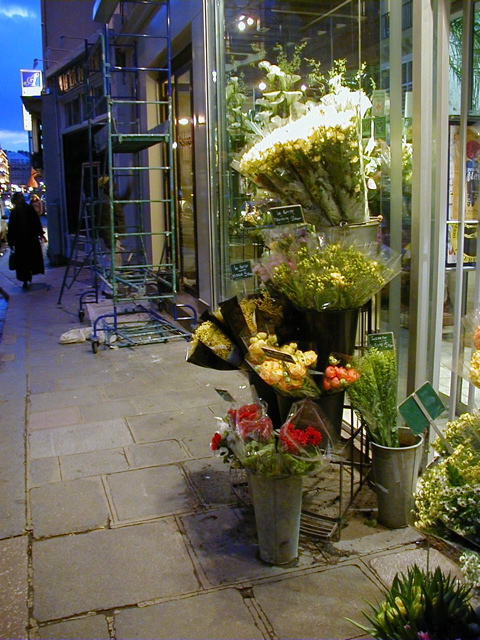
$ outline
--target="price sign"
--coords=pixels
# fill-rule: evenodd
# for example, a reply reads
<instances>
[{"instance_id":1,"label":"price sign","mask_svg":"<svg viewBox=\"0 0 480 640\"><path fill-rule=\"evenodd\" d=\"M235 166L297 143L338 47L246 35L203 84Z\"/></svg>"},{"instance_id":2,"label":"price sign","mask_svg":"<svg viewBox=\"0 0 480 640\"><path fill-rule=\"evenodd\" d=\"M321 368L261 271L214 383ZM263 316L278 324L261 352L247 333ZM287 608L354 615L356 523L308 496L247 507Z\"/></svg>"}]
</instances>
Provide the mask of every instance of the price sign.
<instances>
[{"instance_id":1,"label":"price sign","mask_svg":"<svg viewBox=\"0 0 480 640\"><path fill-rule=\"evenodd\" d=\"M235 400L232 396L228 391L223 389L215 388L215 391L219 394L222 399L227 401L231 403L235 402Z\"/></svg>"},{"instance_id":2,"label":"price sign","mask_svg":"<svg viewBox=\"0 0 480 640\"><path fill-rule=\"evenodd\" d=\"M303 211L301 205L292 205L288 206L271 208L270 211L274 224L278 226L295 223L303 223L304 221Z\"/></svg>"},{"instance_id":3,"label":"price sign","mask_svg":"<svg viewBox=\"0 0 480 640\"><path fill-rule=\"evenodd\" d=\"M245 262L234 263L230 265L231 274L232 280L239 280L248 278L253 276L252 267L250 261L243 261Z\"/></svg>"},{"instance_id":4,"label":"price sign","mask_svg":"<svg viewBox=\"0 0 480 640\"><path fill-rule=\"evenodd\" d=\"M375 138L386 139L387 131L387 126L386 117L376 117L374 120L374 132Z\"/></svg>"},{"instance_id":5,"label":"price sign","mask_svg":"<svg viewBox=\"0 0 480 640\"><path fill-rule=\"evenodd\" d=\"M372 133L372 118L364 118L362 121L362 137L365 138L370 138Z\"/></svg>"},{"instance_id":6,"label":"price sign","mask_svg":"<svg viewBox=\"0 0 480 640\"><path fill-rule=\"evenodd\" d=\"M370 334L367 336L368 342L369 347L373 347L380 350L384 351L391 350L395 350L395 343L394 336L393 332L387 332L381 333Z\"/></svg>"},{"instance_id":7,"label":"price sign","mask_svg":"<svg viewBox=\"0 0 480 640\"><path fill-rule=\"evenodd\" d=\"M287 362L295 363L295 360L292 355L272 348L262 347L262 349L266 356L279 360Z\"/></svg>"},{"instance_id":8,"label":"price sign","mask_svg":"<svg viewBox=\"0 0 480 640\"><path fill-rule=\"evenodd\" d=\"M406 423L414 434L422 434L429 425L429 421L420 408L413 396L409 396L399 407L399 410Z\"/></svg>"},{"instance_id":9,"label":"price sign","mask_svg":"<svg viewBox=\"0 0 480 640\"><path fill-rule=\"evenodd\" d=\"M435 419L439 417L445 410L445 406L442 401L429 382L426 382L402 403L398 407L400 413L408 426L414 434L420 434L427 429L429 425L436 431L437 435L441 438L450 453L452 449L450 443L446 440L443 434L435 422Z\"/></svg>"},{"instance_id":10,"label":"price sign","mask_svg":"<svg viewBox=\"0 0 480 640\"><path fill-rule=\"evenodd\" d=\"M444 404L429 382L425 382L416 392L416 395L433 420L439 417L445 410L445 406Z\"/></svg>"}]
</instances>

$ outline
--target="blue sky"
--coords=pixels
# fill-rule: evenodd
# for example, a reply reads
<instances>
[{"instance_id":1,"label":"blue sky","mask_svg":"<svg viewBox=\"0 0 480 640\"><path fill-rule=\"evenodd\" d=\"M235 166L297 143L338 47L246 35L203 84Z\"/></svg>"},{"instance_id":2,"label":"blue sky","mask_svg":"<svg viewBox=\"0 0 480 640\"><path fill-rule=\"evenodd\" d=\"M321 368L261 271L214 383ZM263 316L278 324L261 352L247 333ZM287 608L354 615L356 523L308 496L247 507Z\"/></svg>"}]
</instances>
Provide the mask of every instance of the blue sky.
<instances>
[{"instance_id":1,"label":"blue sky","mask_svg":"<svg viewBox=\"0 0 480 640\"><path fill-rule=\"evenodd\" d=\"M28 150L28 137L23 128L20 75L20 69L32 69L34 58L42 59L40 0L0 0L0 32L2 71L2 87L0 93L0 147L7 151ZM43 68L41 62L38 67Z\"/></svg>"}]
</instances>

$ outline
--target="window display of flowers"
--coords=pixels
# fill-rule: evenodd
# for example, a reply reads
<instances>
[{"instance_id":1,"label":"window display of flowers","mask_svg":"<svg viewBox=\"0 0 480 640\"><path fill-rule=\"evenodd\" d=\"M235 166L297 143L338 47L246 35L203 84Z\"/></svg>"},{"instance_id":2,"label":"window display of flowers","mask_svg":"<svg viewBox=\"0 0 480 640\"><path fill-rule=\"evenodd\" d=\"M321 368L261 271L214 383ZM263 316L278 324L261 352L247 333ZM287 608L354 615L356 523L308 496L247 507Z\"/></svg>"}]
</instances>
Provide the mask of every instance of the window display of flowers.
<instances>
[{"instance_id":1,"label":"window display of flowers","mask_svg":"<svg viewBox=\"0 0 480 640\"><path fill-rule=\"evenodd\" d=\"M338 225L342 223L362 223L368 220L367 184L377 172L378 162L374 155L375 145L372 138L365 146L361 136L361 120L372 104L363 90L353 91L345 85L344 75L340 72L329 79L329 93L320 98L317 104L307 104L305 114L269 131L264 130L263 135L253 146L244 150L232 166L258 186L270 192L282 204L301 204L308 214L313 215L315 224L326 225Z\"/></svg>"},{"instance_id":2,"label":"window display of flowers","mask_svg":"<svg viewBox=\"0 0 480 640\"><path fill-rule=\"evenodd\" d=\"M215 433L211 441L211 449L234 467L247 469L255 474L270 477L280 477L288 475L305 475L319 470L328 461L330 440L327 427L317 412L311 413L309 405L305 409L308 413L308 421L301 417L305 412L303 403L307 401L295 403L288 420L278 431L274 430L270 419L267 415L265 405L261 404L244 405L238 409L232 408L228 411L226 417L220 420L220 427Z\"/></svg>"},{"instance_id":3,"label":"window display of flowers","mask_svg":"<svg viewBox=\"0 0 480 640\"><path fill-rule=\"evenodd\" d=\"M400 256L390 252L379 252L374 248L339 242L325 243L321 237L308 233L303 237L283 237L270 245L270 252L263 256L255 270L261 279L285 296L299 309L332 310L349 309L362 306L369 300L400 272Z\"/></svg>"},{"instance_id":4,"label":"window display of flowers","mask_svg":"<svg viewBox=\"0 0 480 640\"><path fill-rule=\"evenodd\" d=\"M350 620L356 626L379 640L390 638L397 640L477 640L480 633L480 620L471 603L471 588L460 583L455 577L444 573L439 567L433 572L425 571L414 564L405 574L401 573L396 575L390 588L384 592L384 600L374 605L369 603L371 611L362 613L371 625L369 626Z\"/></svg>"},{"instance_id":5,"label":"window display of flowers","mask_svg":"<svg viewBox=\"0 0 480 640\"><path fill-rule=\"evenodd\" d=\"M457 534L472 538L480 544L480 412L465 414L448 424L444 436L453 448L452 454L448 454L444 443L438 438L433 445L442 457L429 467L421 476L415 497L416 525L422 529L451 530Z\"/></svg>"}]
</instances>

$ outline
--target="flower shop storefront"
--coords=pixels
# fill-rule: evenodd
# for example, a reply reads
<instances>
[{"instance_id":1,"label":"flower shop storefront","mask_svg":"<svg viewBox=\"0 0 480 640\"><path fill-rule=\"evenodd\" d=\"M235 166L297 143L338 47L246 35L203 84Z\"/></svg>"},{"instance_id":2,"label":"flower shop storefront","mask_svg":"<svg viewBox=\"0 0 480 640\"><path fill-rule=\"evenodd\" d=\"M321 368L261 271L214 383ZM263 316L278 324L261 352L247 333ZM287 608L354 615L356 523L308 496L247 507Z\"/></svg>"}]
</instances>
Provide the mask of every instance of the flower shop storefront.
<instances>
[{"instance_id":1,"label":"flower shop storefront","mask_svg":"<svg viewBox=\"0 0 480 640\"><path fill-rule=\"evenodd\" d=\"M245 373L254 392L253 404L229 408L210 444L232 467L246 472L260 540L265 511L280 505L282 489L272 489L267 499L263 480L292 480L289 490L308 497L311 478L333 462L346 461L352 478L358 470L341 445L347 438L373 472L380 523L393 528L411 525L414 504L419 529L445 529L480 544L478 522L480 414L474 412L480 379L480 281L476 265L479 194L478 166L480 95L476 80L480 3L419 0L396 2L295 0L291 2L220 0L204 4L207 36L209 161L217 170L211 178L211 213L215 216L218 252L213 287L217 307L202 314L187 357L193 364L220 370L238 369ZM420 413L420 421L400 409L405 398L411 399ZM275 511L269 522L291 521L298 534L298 509L294 518ZM263 559L275 556L279 565L295 557L295 544L284 561L277 559L278 549L264 549ZM432 413L418 396L426 389L437 405ZM396 454L405 452L410 457L392 465ZM366 479L360 469L359 488ZM444 430L447 408L450 422ZM456 249L463 246L463 260Z\"/></svg>"},{"instance_id":2,"label":"flower shop storefront","mask_svg":"<svg viewBox=\"0 0 480 640\"><path fill-rule=\"evenodd\" d=\"M239 292L253 292L261 279L238 277L234 266L250 261L254 268L267 246L269 231L288 220L278 208L293 205L301 220L325 234L328 242L345 239L347 229L370 226L370 236L356 237L356 244L378 239L378 247L400 261L401 271L375 298L370 321L375 331L391 331L395 336L399 362L399 396L404 398L428 379L439 390L454 416L472 404L475 393L468 378L459 374L463 340L462 318L475 308L476 275L475 260L466 256L463 269L457 270L456 250L461 232L467 245L472 232L473 208L462 221L458 201L467 194L467 184L459 180L462 159L458 148L476 135L473 123L476 104L460 99L463 76L466 96L473 81L472 62L462 55L462 45L473 50L473 25L478 18L478 3L414 0L387 2L351 0L347 2L298 0L290 2L217 0L204 5L207 67L211 81L207 88L207 120L209 124L210 166L215 166L210 196L218 249L213 276L213 300L222 301ZM464 129L469 140L460 140ZM468 30L461 29L467 19Z\"/></svg>"}]
</instances>

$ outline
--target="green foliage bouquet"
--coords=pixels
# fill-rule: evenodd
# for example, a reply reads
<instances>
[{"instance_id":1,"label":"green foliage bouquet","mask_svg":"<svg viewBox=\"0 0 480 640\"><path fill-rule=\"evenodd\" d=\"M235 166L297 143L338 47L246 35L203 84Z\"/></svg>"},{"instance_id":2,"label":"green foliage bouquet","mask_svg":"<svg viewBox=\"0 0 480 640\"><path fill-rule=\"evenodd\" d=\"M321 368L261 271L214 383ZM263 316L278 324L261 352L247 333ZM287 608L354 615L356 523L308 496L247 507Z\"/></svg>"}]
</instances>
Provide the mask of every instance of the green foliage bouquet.
<instances>
[{"instance_id":1,"label":"green foliage bouquet","mask_svg":"<svg viewBox=\"0 0 480 640\"><path fill-rule=\"evenodd\" d=\"M354 366L360 375L357 381L346 389L352 406L364 418L370 438L379 445L389 447L400 447L399 440L397 416L397 367L395 350L381 350L371 347L364 355L353 360Z\"/></svg>"}]
</instances>

